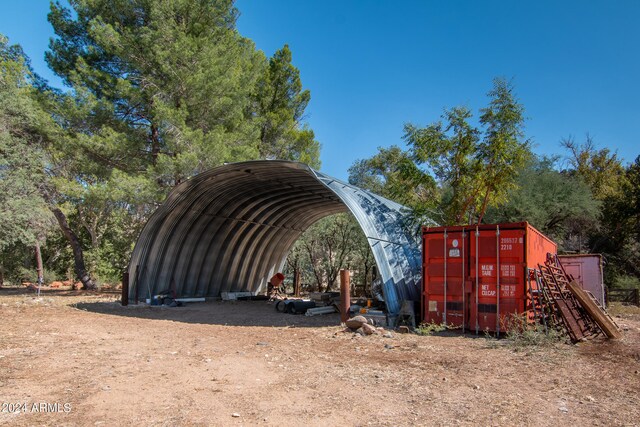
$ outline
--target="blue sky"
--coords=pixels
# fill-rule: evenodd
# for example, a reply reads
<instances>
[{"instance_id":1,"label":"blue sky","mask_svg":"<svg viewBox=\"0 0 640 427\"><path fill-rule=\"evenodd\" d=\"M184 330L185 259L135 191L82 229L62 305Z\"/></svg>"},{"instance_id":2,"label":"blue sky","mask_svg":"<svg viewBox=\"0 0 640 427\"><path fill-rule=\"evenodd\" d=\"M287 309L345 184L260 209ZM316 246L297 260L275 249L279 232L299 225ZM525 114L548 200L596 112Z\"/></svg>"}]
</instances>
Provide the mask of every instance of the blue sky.
<instances>
[{"instance_id":1,"label":"blue sky","mask_svg":"<svg viewBox=\"0 0 640 427\"><path fill-rule=\"evenodd\" d=\"M401 145L403 124L407 122L425 125L437 120L445 107L464 105L476 111L486 104L493 77L502 76L512 80L519 98L526 108L526 132L535 144L534 152L545 154L565 154L559 145L561 138L572 136L580 143L588 132L593 137L598 148L609 147L627 162L633 161L640 153L640 1L436 1L238 0L236 4L241 13L238 28L241 34L252 39L268 56L286 43L292 50L294 64L300 69L303 85L311 91L312 99L307 111L307 120L322 145L322 171L346 180L348 167L357 159L374 155L378 146ZM46 20L49 2L45 0L18 1L0 0L0 31L23 46L37 72L54 83L58 82L46 67L43 56L53 32Z\"/></svg>"}]
</instances>

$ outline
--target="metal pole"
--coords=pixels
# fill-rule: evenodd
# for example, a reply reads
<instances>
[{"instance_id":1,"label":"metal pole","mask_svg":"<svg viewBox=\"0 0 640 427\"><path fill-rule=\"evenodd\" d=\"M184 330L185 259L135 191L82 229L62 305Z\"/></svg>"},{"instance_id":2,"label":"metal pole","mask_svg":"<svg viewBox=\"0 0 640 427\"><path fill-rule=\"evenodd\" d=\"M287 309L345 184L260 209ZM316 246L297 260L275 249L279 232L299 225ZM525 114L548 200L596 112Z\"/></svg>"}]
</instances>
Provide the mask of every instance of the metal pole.
<instances>
[{"instance_id":1,"label":"metal pole","mask_svg":"<svg viewBox=\"0 0 640 427\"><path fill-rule=\"evenodd\" d=\"M122 281L122 286L121 305L123 306L127 306L129 302L129 298L128 300L129 294L129 273L127 269L123 274Z\"/></svg>"},{"instance_id":2,"label":"metal pole","mask_svg":"<svg viewBox=\"0 0 640 427\"><path fill-rule=\"evenodd\" d=\"M350 270L340 270L341 299L341 321L345 322L349 319L350 297Z\"/></svg>"},{"instance_id":3,"label":"metal pole","mask_svg":"<svg viewBox=\"0 0 640 427\"><path fill-rule=\"evenodd\" d=\"M139 290L140 270L140 266L138 265L136 266L135 275L135 304L137 305L139 301Z\"/></svg>"},{"instance_id":4,"label":"metal pole","mask_svg":"<svg viewBox=\"0 0 640 427\"><path fill-rule=\"evenodd\" d=\"M525 283L527 283L527 288L529 296L529 300L531 305L534 317L534 321L537 321L538 316L537 315L537 310L534 301L534 292L532 284L530 279L533 272L533 270L530 271L528 267L525 267ZM526 314L527 311L527 301L525 296L525 303L524 308Z\"/></svg>"},{"instance_id":5,"label":"metal pole","mask_svg":"<svg viewBox=\"0 0 640 427\"><path fill-rule=\"evenodd\" d=\"M44 281L43 274L44 274L43 267L42 256L41 252L40 243L36 237L35 246L35 252L37 268L37 296L39 299L41 291L41 287Z\"/></svg>"},{"instance_id":6,"label":"metal pole","mask_svg":"<svg viewBox=\"0 0 640 427\"><path fill-rule=\"evenodd\" d=\"M496 297L497 301L496 308L496 329L497 337L501 336L500 335L500 238L499 240L500 232L499 225L496 225L496 287Z\"/></svg>"},{"instance_id":7,"label":"metal pole","mask_svg":"<svg viewBox=\"0 0 640 427\"><path fill-rule=\"evenodd\" d=\"M445 228L444 233L443 245L444 253L444 299L443 318L443 322L446 326L447 322L447 232Z\"/></svg>"},{"instance_id":8,"label":"metal pole","mask_svg":"<svg viewBox=\"0 0 640 427\"><path fill-rule=\"evenodd\" d=\"M540 276L539 275L539 271L535 268L534 274L537 290L537 296L540 303L540 315L542 319L545 330L545 334L548 334L547 324L546 320L547 312L545 311L547 298L545 296L545 305L541 301L541 295L543 295L544 290L542 289Z\"/></svg>"}]
</instances>

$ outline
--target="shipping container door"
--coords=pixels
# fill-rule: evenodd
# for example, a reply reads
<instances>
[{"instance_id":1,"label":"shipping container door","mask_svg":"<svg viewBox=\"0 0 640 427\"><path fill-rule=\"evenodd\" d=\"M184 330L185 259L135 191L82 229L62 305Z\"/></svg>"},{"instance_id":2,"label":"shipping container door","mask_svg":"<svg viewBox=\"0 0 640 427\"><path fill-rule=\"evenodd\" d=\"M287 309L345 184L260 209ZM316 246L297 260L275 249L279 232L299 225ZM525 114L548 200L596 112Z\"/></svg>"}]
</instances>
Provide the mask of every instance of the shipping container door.
<instances>
[{"instance_id":1,"label":"shipping container door","mask_svg":"<svg viewBox=\"0 0 640 427\"><path fill-rule=\"evenodd\" d=\"M581 286L584 289L582 269L582 263L578 262L565 261L561 259L561 263L566 272L573 277L573 279L577 281Z\"/></svg>"},{"instance_id":2,"label":"shipping container door","mask_svg":"<svg viewBox=\"0 0 640 427\"><path fill-rule=\"evenodd\" d=\"M470 313L471 329L475 328L476 332L487 331L499 333L505 329L511 314L524 312L525 304L525 282L526 266L524 258L525 250L525 227L504 229L496 225L495 228L484 227L473 232L470 241L470 265L471 281L473 285Z\"/></svg>"},{"instance_id":3,"label":"shipping container door","mask_svg":"<svg viewBox=\"0 0 640 427\"><path fill-rule=\"evenodd\" d=\"M559 259L566 272L571 275L580 285L586 291L591 292L601 305L605 305L603 280L602 273L602 260L600 255L585 254L581 255L558 256Z\"/></svg>"},{"instance_id":4,"label":"shipping container door","mask_svg":"<svg viewBox=\"0 0 640 427\"><path fill-rule=\"evenodd\" d=\"M465 278L468 274L468 233L463 229L459 229L430 231L423 234L423 321L427 323L447 324L456 327L467 327L468 321L468 304L469 293L465 294ZM470 292L469 286L466 292Z\"/></svg>"}]
</instances>

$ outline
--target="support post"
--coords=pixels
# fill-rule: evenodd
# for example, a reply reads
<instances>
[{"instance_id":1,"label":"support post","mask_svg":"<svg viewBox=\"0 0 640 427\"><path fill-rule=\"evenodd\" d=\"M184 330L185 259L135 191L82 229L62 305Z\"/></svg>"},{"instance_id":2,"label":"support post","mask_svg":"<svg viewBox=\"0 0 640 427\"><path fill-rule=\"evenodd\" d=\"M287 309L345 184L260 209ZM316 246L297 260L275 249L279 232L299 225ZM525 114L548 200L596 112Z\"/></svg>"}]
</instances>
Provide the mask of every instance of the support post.
<instances>
[{"instance_id":1,"label":"support post","mask_svg":"<svg viewBox=\"0 0 640 427\"><path fill-rule=\"evenodd\" d=\"M294 272L294 295L295 297L299 297L300 295L300 271L296 268Z\"/></svg>"},{"instance_id":2,"label":"support post","mask_svg":"<svg viewBox=\"0 0 640 427\"><path fill-rule=\"evenodd\" d=\"M345 322L349 319L350 297L350 270L340 270L341 299L341 321Z\"/></svg>"},{"instance_id":3,"label":"support post","mask_svg":"<svg viewBox=\"0 0 640 427\"><path fill-rule=\"evenodd\" d=\"M138 305L139 301L139 293L140 273L140 266L138 265L136 266L135 277L135 283L134 281L135 289L135 299L134 304Z\"/></svg>"},{"instance_id":4,"label":"support post","mask_svg":"<svg viewBox=\"0 0 640 427\"><path fill-rule=\"evenodd\" d=\"M44 282L43 272L44 274L40 243L36 237L35 246L35 250L37 269L37 294L38 298L40 297L41 289Z\"/></svg>"},{"instance_id":5,"label":"support post","mask_svg":"<svg viewBox=\"0 0 640 427\"><path fill-rule=\"evenodd\" d=\"M129 274L128 270L123 273L122 282L122 288L121 305L126 307L129 303Z\"/></svg>"}]
</instances>

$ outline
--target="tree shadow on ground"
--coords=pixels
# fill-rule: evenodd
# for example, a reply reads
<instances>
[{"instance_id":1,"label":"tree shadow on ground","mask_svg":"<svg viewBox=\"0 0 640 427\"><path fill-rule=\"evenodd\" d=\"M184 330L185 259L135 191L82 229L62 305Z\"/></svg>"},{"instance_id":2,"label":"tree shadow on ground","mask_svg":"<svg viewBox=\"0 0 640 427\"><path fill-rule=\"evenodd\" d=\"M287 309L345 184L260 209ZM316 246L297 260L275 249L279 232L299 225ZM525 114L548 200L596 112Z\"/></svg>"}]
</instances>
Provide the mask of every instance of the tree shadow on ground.
<instances>
[{"instance_id":1,"label":"tree shadow on ground","mask_svg":"<svg viewBox=\"0 0 640 427\"><path fill-rule=\"evenodd\" d=\"M40 291L40 297L80 297L84 296L109 297L118 297L122 294L120 290L103 290L105 289L91 291L85 290L64 289L44 287ZM25 286L7 286L0 288L0 295L11 296L29 296L33 297L37 296L37 290L30 289Z\"/></svg>"},{"instance_id":2,"label":"tree shadow on ground","mask_svg":"<svg viewBox=\"0 0 640 427\"><path fill-rule=\"evenodd\" d=\"M78 309L103 314L154 320L165 320L188 323L233 326L286 327L317 327L340 326L340 315L336 313L314 316L296 315L275 311L275 304L264 301L214 301L216 302L187 303L180 307L154 306L143 304L123 306L118 302L82 302L71 305Z\"/></svg>"}]
</instances>

